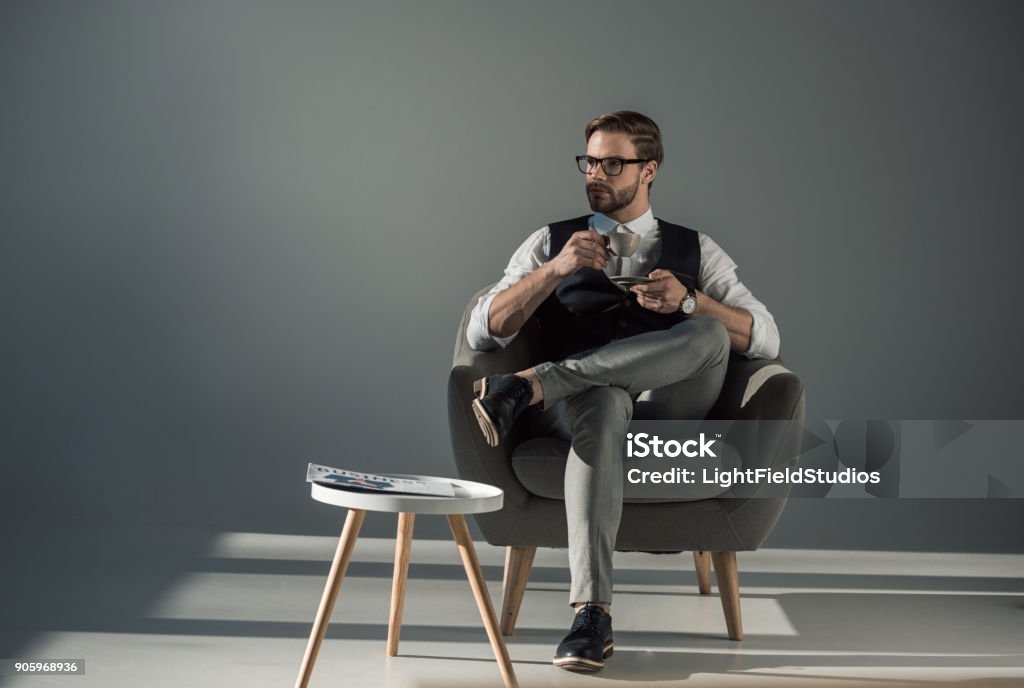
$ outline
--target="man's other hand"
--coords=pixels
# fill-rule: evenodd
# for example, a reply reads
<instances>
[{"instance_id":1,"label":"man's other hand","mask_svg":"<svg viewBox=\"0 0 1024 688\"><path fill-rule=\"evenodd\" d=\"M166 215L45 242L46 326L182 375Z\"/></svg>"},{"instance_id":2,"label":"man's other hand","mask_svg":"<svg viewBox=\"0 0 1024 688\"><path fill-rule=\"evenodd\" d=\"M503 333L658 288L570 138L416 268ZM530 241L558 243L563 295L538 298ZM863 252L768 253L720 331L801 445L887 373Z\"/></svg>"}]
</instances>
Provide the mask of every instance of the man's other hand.
<instances>
[{"instance_id":1,"label":"man's other hand","mask_svg":"<svg viewBox=\"0 0 1024 688\"><path fill-rule=\"evenodd\" d=\"M587 267L602 270L608 265L609 257L604 245L604 236L592 229L578 232L573 234L557 256L550 262L551 268L560 280L572 275L582 268Z\"/></svg>"},{"instance_id":2,"label":"man's other hand","mask_svg":"<svg viewBox=\"0 0 1024 688\"><path fill-rule=\"evenodd\" d=\"M630 288L637 296L638 303L646 309L665 314L678 312L681 303L687 292L686 287L682 285L671 271L659 269L652 272L647 276L656 281L643 285L636 285Z\"/></svg>"}]
</instances>

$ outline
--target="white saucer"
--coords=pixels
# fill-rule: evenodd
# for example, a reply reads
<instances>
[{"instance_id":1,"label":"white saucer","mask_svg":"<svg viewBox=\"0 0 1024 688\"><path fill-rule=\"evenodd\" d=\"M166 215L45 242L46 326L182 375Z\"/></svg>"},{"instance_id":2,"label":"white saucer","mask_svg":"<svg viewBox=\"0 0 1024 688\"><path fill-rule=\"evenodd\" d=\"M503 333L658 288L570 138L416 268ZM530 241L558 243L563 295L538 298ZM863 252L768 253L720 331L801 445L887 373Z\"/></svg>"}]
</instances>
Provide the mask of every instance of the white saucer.
<instances>
[{"instance_id":1,"label":"white saucer","mask_svg":"<svg viewBox=\"0 0 1024 688\"><path fill-rule=\"evenodd\" d=\"M655 280L651 278L643 276L613 276L608 279L617 285L626 287L643 284L648 284L654 282Z\"/></svg>"}]
</instances>

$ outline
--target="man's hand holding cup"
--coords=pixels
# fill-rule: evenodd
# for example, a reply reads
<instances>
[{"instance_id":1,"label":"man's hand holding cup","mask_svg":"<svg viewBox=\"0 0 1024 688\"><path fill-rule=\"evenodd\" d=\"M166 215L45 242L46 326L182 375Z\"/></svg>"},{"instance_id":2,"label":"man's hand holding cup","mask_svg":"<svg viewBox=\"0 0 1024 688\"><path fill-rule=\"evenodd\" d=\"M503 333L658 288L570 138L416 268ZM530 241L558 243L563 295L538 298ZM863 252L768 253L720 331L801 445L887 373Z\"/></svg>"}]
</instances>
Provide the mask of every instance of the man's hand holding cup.
<instances>
[{"instance_id":1,"label":"man's hand holding cup","mask_svg":"<svg viewBox=\"0 0 1024 688\"><path fill-rule=\"evenodd\" d=\"M605 246L605 241L603 236L595 230L590 229L574 233L556 257L550 262L551 268L556 276L561 280L575 273L580 269L586 267L602 270L609 264L609 256Z\"/></svg>"}]
</instances>

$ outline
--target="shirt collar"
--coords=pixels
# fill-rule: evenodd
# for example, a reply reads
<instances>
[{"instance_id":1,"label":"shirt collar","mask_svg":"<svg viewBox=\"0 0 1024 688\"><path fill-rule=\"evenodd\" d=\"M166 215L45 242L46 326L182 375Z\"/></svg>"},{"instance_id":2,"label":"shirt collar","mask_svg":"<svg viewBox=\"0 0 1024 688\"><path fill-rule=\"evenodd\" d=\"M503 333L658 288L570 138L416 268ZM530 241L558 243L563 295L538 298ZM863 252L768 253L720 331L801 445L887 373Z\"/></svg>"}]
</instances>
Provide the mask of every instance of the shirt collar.
<instances>
[{"instance_id":1,"label":"shirt collar","mask_svg":"<svg viewBox=\"0 0 1024 688\"><path fill-rule=\"evenodd\" d=\"M644 213L630 221L622 224L629 230L642 236L659 226L654 216L650 205ZM605 234L613 230L619 223L605 215L601 213L595 213L591 219L591 227L600 233Z\"/></svg>"}]
</instances>

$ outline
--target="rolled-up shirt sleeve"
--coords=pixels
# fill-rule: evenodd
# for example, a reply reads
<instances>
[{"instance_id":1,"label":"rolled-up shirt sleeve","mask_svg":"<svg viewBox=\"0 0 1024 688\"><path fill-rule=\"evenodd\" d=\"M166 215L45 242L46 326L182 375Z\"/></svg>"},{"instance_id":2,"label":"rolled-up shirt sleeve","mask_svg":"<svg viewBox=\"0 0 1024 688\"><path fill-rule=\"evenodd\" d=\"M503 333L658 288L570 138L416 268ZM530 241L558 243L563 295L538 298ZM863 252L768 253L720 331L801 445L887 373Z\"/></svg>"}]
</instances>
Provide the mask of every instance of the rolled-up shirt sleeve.
<instances>
[{"instance_id":1,"label":"rolled-up shirt sleeve","mask_svg":"<svg viewBox=\"0 0 1024 688\"><path fill-rule=\"evenodd\" d=\"M548 227L543 227L532 234L522 243L511 258L500 281L479 299L471 313L467 327L466 337L471 349L479 351L491 350L499 346L503 348L513 341L518 332L506 337L499 337L491 333L489 327L489 312L492 301L501 292L515 284L548 261L550 242L550 235Z\"/></svg>"},{"instance_id":2,"label":"rolled-up shirt sleeve","mask_svg":"<svg viewBox=\"0 0 1024 688\"><path fill-rule=\"evenodd\" d=\"M700 233L699 237L702 257L699 280L701 290L715 300L726 305L748 311L752 317L751 340L749 349L742 354L750 358L762 358L773 359L778 357L780 346L780 336L773 316L739 279L736 273L736 264L720 246L705 234Z\"/></svg>"}]
</instances>

